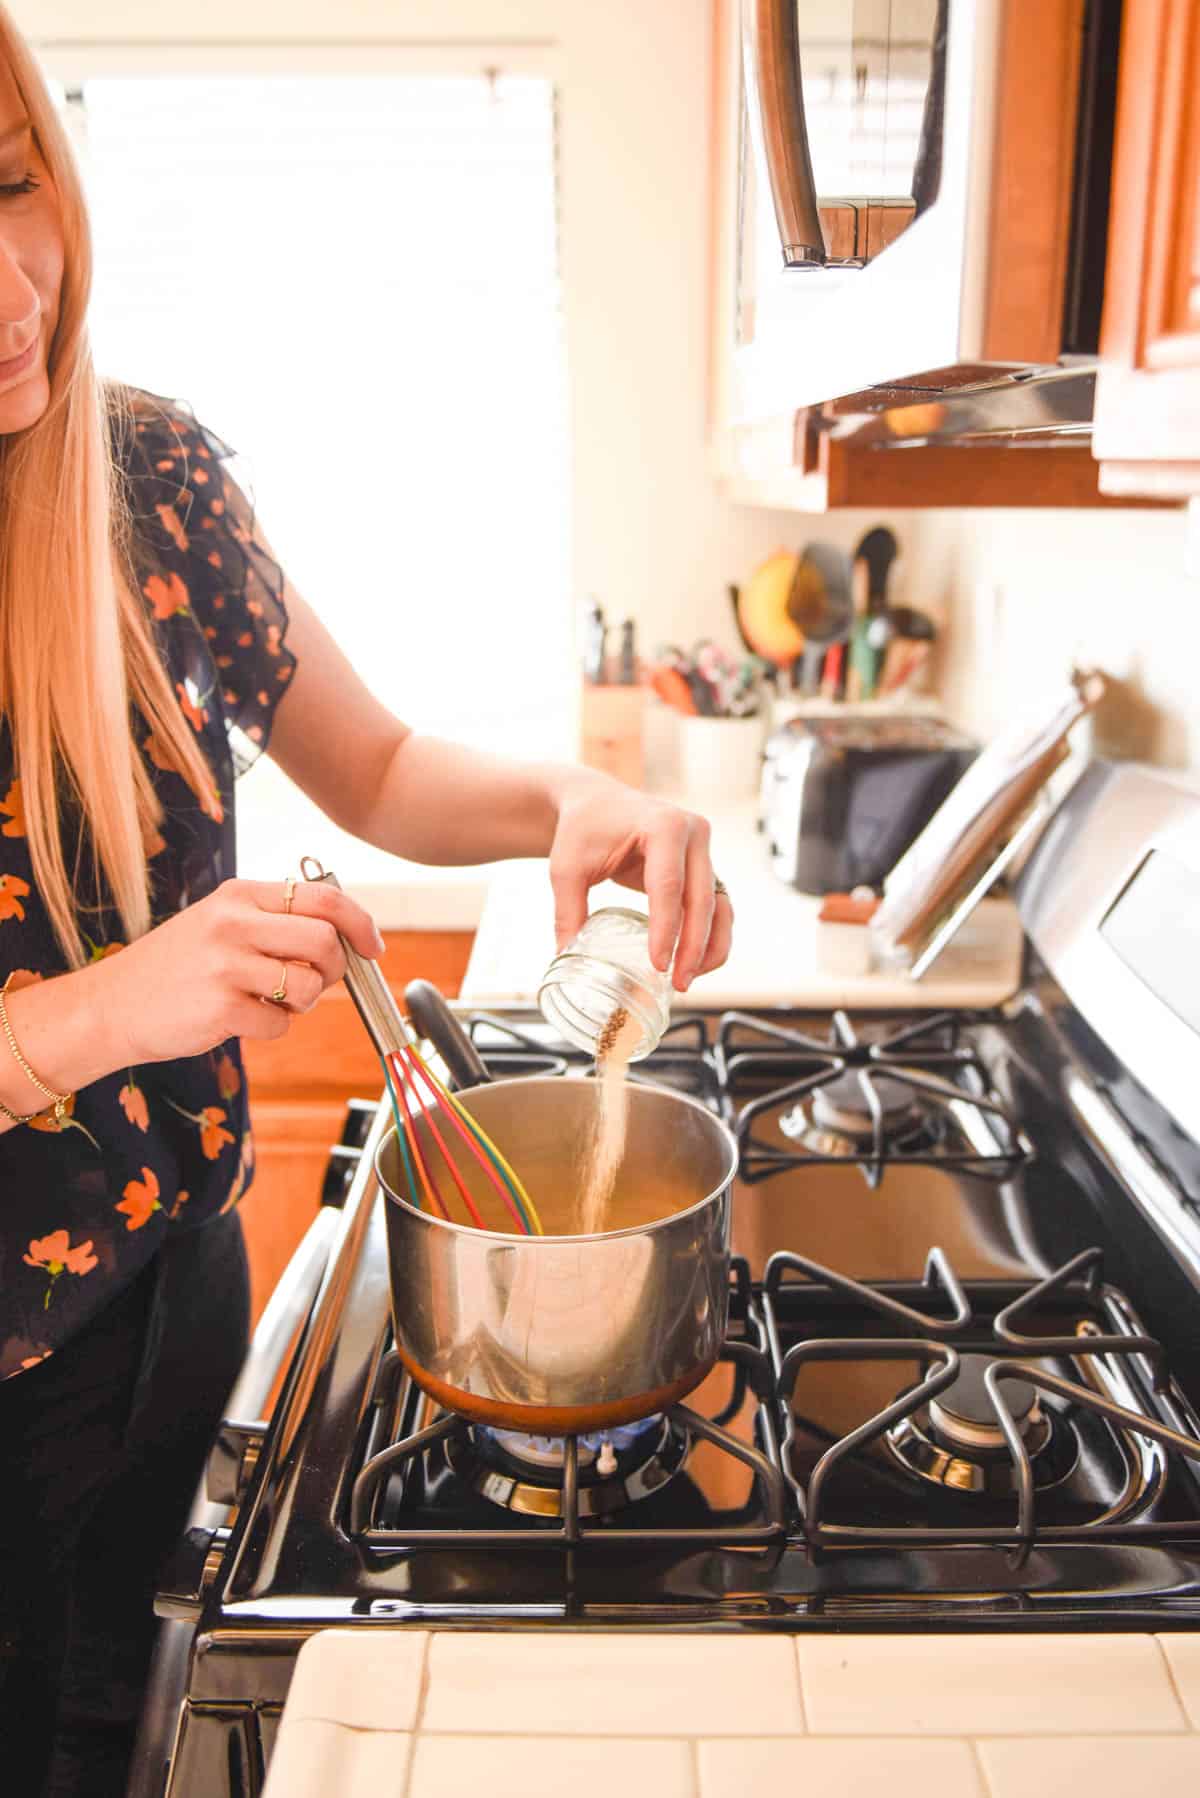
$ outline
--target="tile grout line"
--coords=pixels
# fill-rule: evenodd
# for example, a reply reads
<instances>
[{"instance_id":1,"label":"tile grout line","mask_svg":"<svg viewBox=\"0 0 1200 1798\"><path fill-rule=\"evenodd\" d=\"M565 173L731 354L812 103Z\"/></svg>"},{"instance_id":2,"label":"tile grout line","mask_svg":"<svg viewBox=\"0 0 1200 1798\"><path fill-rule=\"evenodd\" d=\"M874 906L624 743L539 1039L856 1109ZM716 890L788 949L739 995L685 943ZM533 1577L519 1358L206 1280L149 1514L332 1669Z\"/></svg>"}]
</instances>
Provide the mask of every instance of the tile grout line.
<instances>
[{"instance_id":1,"label":"tile grout line","mask_svg":"<svg viewBox=\"0 0 1200 1798\"><path fill-rule=\"evenodd\" d=\"M801 1724L800 1734L807 1737L810 1733L808 1710L800 1651L800 1637L793 1638L792 1645L797 1692L799 1697Z\"/></svg>"},{"instance_id":2,"label":"tile grout line","mask_svg":"<svg viewBox=\"0 0 1200 1798\"><path fill-rule=\"evenodd\" d=\"M695 1737L689 1738L690 1761L692 1777L692 1785L694 1798L702 1798L702 1792L699 1753L699 1740Z\"/></svg>"},{"instance_id":3,"label":"tile grout line","mask_svg":"<svg viewBox=\"0 0 1200 1798\"><path fill-rule=\"evenodd\" d=\"M1155 1634L1152 1638L1165 1671L1167 1682L1174 1698L1182 1713L1185 1730L1195 1733L1198 1726L1193 1723L1190 1709L1185 1701L1176 1681L1173 1667L1160 1638Z\"/></svg>"},{"instance_id":4,"label":"tile grout line","mask_svg":"<svg viewBox=\"0 0 1200 1798\"><path fill-rule=\"evenodd\" d=\"M967 1747L979 1778L980 1789L985 1798L991 1798L992 1788L981 1755L979 1741L973 1736L965 1738Z\"/></svg>"},{"instance_id":5,"label":"tile grout line","mask_svg":"<svg viewBox=\"0 0 1200 1798\"><path fill-rule=\"evenodd\" d=\"M421 1663L418 1702L411 1733L408 1763L400 1798L409 1798L414 1777L417 1748L420 1737L431 1676L429 1666L433 1633L427 1630L423 1632L424 1641Z\"/></svg>"}]
</instances>

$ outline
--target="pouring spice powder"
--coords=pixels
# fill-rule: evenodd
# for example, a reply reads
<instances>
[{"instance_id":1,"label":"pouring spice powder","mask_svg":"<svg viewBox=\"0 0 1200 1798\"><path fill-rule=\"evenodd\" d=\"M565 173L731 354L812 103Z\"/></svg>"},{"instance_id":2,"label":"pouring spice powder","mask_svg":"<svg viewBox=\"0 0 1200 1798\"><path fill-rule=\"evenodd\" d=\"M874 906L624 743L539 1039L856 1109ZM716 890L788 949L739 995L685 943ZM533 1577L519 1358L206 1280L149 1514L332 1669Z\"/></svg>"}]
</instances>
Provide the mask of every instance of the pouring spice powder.
<instances>
[{"instance_id":1,"label":"pouring spice powder","mask_svg":"<svg viewBox=\"0 0 1200 1798\"><path fill-rule=\"evenodd\" d=\"M607 1213L625 1148L628 1106L627 1068L642 1029L624 1007L617 1007L608 1018L597 1044L595 1089L597 1101L595 1123L585 1152L578 1225L580 1233L593 1234L605 1229Z\"/></svg>"}]
</instances>

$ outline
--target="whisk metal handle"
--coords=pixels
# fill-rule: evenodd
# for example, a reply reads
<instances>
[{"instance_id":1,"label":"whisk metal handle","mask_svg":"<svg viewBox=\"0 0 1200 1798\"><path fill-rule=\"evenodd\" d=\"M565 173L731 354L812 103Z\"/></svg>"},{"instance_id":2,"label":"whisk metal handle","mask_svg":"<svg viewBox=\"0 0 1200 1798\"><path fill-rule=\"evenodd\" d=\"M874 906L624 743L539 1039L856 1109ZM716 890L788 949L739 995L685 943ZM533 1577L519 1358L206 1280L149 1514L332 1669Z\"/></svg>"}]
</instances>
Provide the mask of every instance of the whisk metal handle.
<instances>
[{"instance_id":1,"label":"whisk metal handle","mask_svg":"<svg viewBox=\"0 0 1200 1798\"><path fill-rule=\"evenodd\" d=\"M346 960L345 983L362 1021L380 1056L386 1056L411 1044L411 1037L404 1018L376 961L361 956L344 936L339 933ZM322 883L341 890L340 883L332 872L325 870L315 858L305 856L300 865L304 880Z\"/></svg>"}]
</instances>

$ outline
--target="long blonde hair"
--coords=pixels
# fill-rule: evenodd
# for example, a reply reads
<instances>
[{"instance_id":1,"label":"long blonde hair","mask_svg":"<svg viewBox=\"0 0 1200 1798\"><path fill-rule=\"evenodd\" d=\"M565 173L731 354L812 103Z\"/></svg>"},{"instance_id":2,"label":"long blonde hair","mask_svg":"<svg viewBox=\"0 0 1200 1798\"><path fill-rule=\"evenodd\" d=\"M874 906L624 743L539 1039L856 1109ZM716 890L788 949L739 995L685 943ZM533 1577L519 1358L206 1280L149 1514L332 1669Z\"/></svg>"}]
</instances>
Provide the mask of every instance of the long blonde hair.
<instances>
[{"instance_id":1,"label":"long blonde hair","mask_svg":"<svg viewBox=\"0 0 1200 1798\"><path fill-rule=\"evenodd\" d=\"M101 903L101 871L129 942L146 931L151 923L148 853L157 838L162 808L132 734L130 708L135 704L156 738L156 749L200 795L213 795L213 777L176 700L152 637L147 611L130 571L128 521L110 439L108 414L120 392L106 394L94 370L85 325L93 262L85 203L69 140L31 53L0 4L0 50L14 76L58 199L65 250L58 322L48 354L50 398L37 423L0 440L0 713L7 714L31 860L38 890L69 967L88 960L78 915ZM63 853L63 821L69 816L82 827L71 870Z\"/></svg>"}]
</instances>

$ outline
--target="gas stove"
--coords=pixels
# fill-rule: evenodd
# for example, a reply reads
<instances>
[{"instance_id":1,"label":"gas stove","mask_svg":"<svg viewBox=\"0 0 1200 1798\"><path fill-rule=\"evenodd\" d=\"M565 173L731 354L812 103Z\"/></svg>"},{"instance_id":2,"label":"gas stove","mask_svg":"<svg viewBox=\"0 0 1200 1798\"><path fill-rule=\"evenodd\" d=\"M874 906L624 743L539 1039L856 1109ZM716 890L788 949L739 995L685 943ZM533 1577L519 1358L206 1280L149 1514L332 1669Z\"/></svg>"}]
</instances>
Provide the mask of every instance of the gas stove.
<instances>
[{"instance_id":1,"label":"gas stove","mask_svg":"<svg viewBox=\"0 0 1200 1798\"><path fill-rule=\"evenodd\" d=\"M411 1382L392 1344L384 1221L372 1155L389 1122L377 1100L355 1102L332 1162L306 1268L265 1333L281 1345L305 1319L270 1425L231 1418L213 1455L212 1495L235 1513L197 1520L160 1601L186 1696L159 1680L164 1708L181 1719L168 1793L255 1790L300 1644L322 1626L537 1627L1090 1629L1200 1627L1200 1119L1196 1113L1200 1039L1200 796L1158 777L1095 766L1072 791L1023 873L1019 896L1029 940L1025 983L999 1012L808 1016L784 1012L682 1017L632 1077L672 1085L722 1115L739 1140L728 1336L715 1368L684 1405L594 1438L540 1438L484 1429L439 1409ZM588 1064L533 1014L472 1015L470 1032L492 1075L588 1078Z\"/></svg>"}]
</instances>

